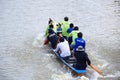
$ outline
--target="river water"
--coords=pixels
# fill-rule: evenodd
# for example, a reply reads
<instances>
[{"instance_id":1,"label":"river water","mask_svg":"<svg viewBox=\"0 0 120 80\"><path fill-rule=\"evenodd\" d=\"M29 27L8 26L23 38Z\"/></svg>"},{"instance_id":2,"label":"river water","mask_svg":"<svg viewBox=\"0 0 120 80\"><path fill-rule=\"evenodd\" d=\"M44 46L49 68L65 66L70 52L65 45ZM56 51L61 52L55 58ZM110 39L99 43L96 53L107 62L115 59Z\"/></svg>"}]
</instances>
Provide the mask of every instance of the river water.
<instances>
[{"instance_id":1,"label":"river water","mask_svg":"<svg viewBox=\"0 0 120 80\"><path fill-rule=\"evenodd\" d=\"M86 75L91 79L89 80L119 80L120 74L120 19L120 1L118 0L0 0L0 80L80 80L80 77L78 77L72 76L70 70L68 69L61 63L59 61L51 51L48 46L43 45L45 29L48 23L48 19L51 17L52 18L57 22L61 22L65 16L68 16L71 22L78 26L79 26L80 31L84 33L84 39L86 40L87 44L86 49L89 56L93 65L94 65L104 72L101 76L89 67L87 68L88 72Z\"/></svg>"}]
</instances>

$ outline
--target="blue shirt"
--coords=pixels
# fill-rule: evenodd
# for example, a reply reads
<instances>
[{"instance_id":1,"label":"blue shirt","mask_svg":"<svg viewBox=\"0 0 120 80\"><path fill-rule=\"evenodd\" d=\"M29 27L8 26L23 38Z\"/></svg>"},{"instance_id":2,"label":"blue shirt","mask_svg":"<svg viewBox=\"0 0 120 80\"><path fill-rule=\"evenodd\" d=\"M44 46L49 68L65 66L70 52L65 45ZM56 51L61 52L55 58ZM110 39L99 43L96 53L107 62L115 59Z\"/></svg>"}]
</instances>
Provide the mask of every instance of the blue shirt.
<instances>
[{"instance_id":1,"label":"blue shirt","mask_svg":"<svg viewBox=\"0 0 120 80\"><path fill-rule=\"evenodd\" d=\"M58 29L57 27L57 32L62 32L62 28L60 26Z\"/></svg>"},{"instance_id":2,"label":"blue shirt","mask_svg":"<svg viewBox=\"0 0 120 80\"><path fill-rule=\"evenodd\" d=\"M73 31L73 28L68 28L67 32L70 33Z\"/></svg>"},{"instance_id":3,"label":"blue shirt","mask_svg":"<svg viewBox=\"0 0 120 80\"><path fill-rule=\"evenodd\" d=\"M77 51L75 50L79 47L77 46L82 46L84 49L85 51L85 47L86 43L84 39L80 38L76 38L75 41L75 47L74 51Z\"/></svg>"}]
</instances>

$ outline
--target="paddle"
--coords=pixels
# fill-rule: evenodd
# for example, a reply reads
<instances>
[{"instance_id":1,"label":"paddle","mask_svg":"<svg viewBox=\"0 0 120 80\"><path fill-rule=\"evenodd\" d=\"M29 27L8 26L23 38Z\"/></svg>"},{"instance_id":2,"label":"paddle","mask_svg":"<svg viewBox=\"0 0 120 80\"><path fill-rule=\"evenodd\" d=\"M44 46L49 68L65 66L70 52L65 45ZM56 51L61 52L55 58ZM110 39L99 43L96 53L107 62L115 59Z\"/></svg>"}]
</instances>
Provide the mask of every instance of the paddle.
<instances>
[{"instance_id":1,"label":"paddle","mask_svg":"<svg viewBox=\"0 0 120 80\"><path fill-rule=\"evenodd\" d=\"M93 65L90 65L90 67L100 74L102 74L102 71Z\"/></svg>"},{"instance_id":2,"label":"paddle","mask_svg":"<svg viewBox=\"0 0 120 80\"><path fill-rule=\"evenodd\" d=\"M44 41L44 45L47 45L49 41L47 40L49 39L45 39Z\"/></svg>"}]
</instances>

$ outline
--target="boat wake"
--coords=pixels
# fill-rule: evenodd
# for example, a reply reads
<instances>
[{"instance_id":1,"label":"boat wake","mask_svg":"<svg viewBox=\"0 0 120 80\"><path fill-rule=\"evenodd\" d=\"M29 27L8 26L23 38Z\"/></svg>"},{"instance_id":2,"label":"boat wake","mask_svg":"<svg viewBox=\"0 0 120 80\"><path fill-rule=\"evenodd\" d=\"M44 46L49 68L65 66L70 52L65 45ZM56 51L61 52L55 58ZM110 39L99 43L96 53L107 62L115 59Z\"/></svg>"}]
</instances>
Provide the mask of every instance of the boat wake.
<instances>
[{"instance_id":1,"label":"boat wake","mask_svg":"<svg viewBox=\"0 0 120 80\"><path fill-rule=\"evenodd\" d=\"M34 47L42 47L45 39L44 35L39 33L35 39L34 40L32 44Z\"/></svg>"},{"instance_id":2,"label":"boat wake","mask_svg":"<svg viewBox=\"0 0 120 80\"><path fill-rule=\"evenodd\" d=\"M90 80L88 78L84 76L78 77L72 77L70 73L62 73L60 74L54 74L52 75L52 79L50 80Z\"/></svg>"}]
</instances>

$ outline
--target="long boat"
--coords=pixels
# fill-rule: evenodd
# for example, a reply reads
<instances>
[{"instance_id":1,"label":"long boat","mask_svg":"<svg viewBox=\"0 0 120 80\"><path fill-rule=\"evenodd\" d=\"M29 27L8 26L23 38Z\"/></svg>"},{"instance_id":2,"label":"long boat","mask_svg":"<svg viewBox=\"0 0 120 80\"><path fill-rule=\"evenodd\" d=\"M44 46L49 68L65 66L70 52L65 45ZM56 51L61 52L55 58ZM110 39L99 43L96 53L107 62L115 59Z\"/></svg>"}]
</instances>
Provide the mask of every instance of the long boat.
<instances>
[{"instance_id":1,"label":"long boat","mask_svg":"<svg viewBox=\"0 0 120 80\"><path fill-rule=\"evenodd\" d=\"M78 70L76 69L72 66L75 62L74 58L71 57L67 62L58 54L60 53L55 52L53 48L52 50L53 52L59 59L59 60L63 62L63 64L64 64L68 67L78 75L83 74L87 72L86 70Z\"/></svg>"},{"instance_id":2,"label":"long boat","mask_svg":"<svg viewBox=\"0 0 120 80\"><path fill-rule=\"evenodd\" d=\"M60 60L61 61L72 70L79 75L82 74L86 73L88 71L84 70L79 70L75 69L72 65L76 62L69 62L70 61L72 60L70 58L69 61L67 62L58 54L60 53L55 52L54 49L52 49L52 46L51 48L52 50L53 52ZM93 65L90 65L91 68L100 74L102 74L102 71L98 69L98 68ZM48 44L50 42L46 39L44 43L44 44ZM50 19L51 19L51 18L50 17Z\"/></svg>"}]
</instances>

